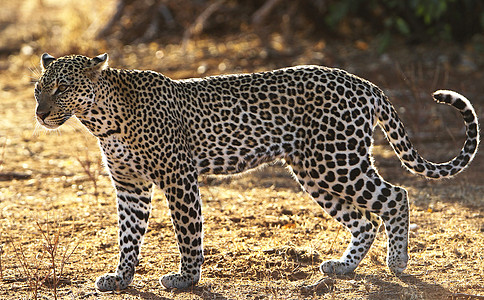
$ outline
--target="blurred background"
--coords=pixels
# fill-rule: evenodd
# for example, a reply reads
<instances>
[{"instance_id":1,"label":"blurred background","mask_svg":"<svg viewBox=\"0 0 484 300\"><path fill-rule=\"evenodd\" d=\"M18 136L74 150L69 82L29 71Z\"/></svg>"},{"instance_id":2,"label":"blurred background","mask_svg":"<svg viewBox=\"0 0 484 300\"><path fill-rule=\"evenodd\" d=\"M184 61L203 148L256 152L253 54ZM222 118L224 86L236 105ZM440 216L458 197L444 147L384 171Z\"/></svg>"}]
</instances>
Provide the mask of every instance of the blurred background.
<instances>
[{"instance_id":1,"label":"blurred background","mask_svg":"<svg viewBox=\"0 0 484 300\"><path fill-rule=\"evenodd\" d=\"M43 0L3 0L0 15L0 70L9 69L18 64L15 58L37 66L37 57L45 51L57 56L73 53L96 55L101 52L109 52L117 67L147 67L171 73L191 68L199 74L223 72L310 63L358 69L361 63L365 69L375 68L380 63L407 65L408 60L437 68L437 62L447 67L475 70L481 66L484 47L484 2L477 0L412 0L408 1L388 0L307 0L300 1L278 0L178 0L107 0L103 1ZM410 58L388 55L403 48L409 51Z\"/></svg>"}]
</instances>

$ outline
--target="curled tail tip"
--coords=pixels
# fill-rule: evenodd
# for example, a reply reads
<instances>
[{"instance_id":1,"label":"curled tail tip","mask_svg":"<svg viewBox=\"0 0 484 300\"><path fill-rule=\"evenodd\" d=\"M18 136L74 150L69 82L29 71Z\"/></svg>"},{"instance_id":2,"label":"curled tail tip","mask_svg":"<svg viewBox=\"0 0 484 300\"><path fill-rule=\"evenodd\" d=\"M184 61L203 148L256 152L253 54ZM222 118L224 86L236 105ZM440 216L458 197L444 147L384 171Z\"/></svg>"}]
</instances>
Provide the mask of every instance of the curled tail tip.
<instances>
[{"instance_id":1,"label":"curled tail tip","mask_svg":"<svg viewBox=\"0 0 484 300\"><path fill-rule=\"evenodd\" d=\"M432 96L433 96L434 100L439 103L443 103L452 104L452 103L455 98L459 98L463 97L463 96L455 92L448 90L438 90L434 92Z\"/></svg>"},{"instance_id":2,"label":"curled tail tip","mask_svg":"<svg viewBox=\"0 0 484 300\"><path fill-rule=\"evenodd\" d=\"M467 108L471 108L471 110L473 110L472 106L470 102L467 98L460 94L456 92L448 90L439 90L435 92L434 91L433 96L434 100L439 103L443 103L451 105L455 107L462 112L463 111Z\"/></svg>"},{"instance_id":3,"label":"curled tail tip","mask_svg":"<svg viewBox=\"0 0 484 300\"><path fill-rule=\"evenodd\" d=\"M461 172L468 166L475 156L479 143L479 123L474 109L470 101L465 97L453 91L447 90L439 90L433 93L434 100L438 103L444 103L452 106L458 110L463 117L466 128L466 133L467 137L464 146L458 156L451 160L445 163L434 163L427 161L418 155L399 155L400 159L409 170L415 173L420 174L430 179L434 179L449 178Z\"/></svg>"}]
</instances>

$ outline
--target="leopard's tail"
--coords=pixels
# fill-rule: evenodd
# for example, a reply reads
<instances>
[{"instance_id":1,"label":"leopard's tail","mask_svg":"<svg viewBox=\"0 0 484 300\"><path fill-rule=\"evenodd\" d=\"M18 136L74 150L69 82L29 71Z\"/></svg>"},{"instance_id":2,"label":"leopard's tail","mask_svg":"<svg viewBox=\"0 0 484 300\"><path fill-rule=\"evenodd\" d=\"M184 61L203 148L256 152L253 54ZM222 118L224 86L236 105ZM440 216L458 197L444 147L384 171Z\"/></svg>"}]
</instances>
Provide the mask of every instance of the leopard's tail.
<instances>
[{"instance_id":1,"label":"leopard's tail","mask_svg":"<svg viewBox=\"0 0 484 300\"><path fill-rule=\"evenodd\" d=\"M455 92L446 90L438 90L433 95L433 99L438 103L444 103L453 106L460 112L463 117L466 128L466 140L463 147L458 155L450 161L442 163L435 163L428 161L420 156L414 148L410 141L401 121L399 119L395 111L384 95L383 105L375 109L379 124L383 129L392 147L404 166L412 172L428 178L436 179L449 178L463 171L470 163L473 159L477 151L479 143L479 124L477 116L471 103L463 96Z\"/></svg>"}]
</instances>

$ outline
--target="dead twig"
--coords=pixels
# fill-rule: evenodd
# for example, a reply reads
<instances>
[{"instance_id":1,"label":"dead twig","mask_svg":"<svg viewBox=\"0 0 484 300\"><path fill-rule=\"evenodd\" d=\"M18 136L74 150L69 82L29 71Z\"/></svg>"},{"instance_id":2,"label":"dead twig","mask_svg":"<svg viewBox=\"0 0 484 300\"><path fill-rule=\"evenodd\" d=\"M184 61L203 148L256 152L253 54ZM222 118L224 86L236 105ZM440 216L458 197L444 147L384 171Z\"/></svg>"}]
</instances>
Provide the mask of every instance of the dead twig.
<instances>
[{"instance_id":1,"label":"dead twig","mask_svg":"<svg viewBox=\"0 0 484 300\"><path fill-rule=\"evenodd\" d=\"M0 280L3 280L3 272L2 261L3 249L3 245L0 245Z\"/></svg>"},{"instance_id":2,"label":"dead twig","mask_svg":"<svg viewBox=\"0 0 484 300\"><path fill-rule=\"evenodd\" d=\"M97 203L99 200L98 179L99 176L102 168L100 168L101 163L100 159L95 163L92 161L90 157L88 152L88 148L86 147L85 159L81 159L79 155L76 159L81 166L84 172L92 183L93 185L94 191L94 195L96 199ZM98 166L93 166L93 165L97 165Z\"/></svg>"},{"instance_id":3,"label":"dead twig","mask_svg":"<svg viewBox=\"0 0 484 300\"><path fill-rule=\"evenodd\" d=\"M99 38L103 38L109 35L113 27L120 19L123 14L124 14L126 6L134 2L134 0L119 0L117 5L115 14L113 16L107 24L98 32L97 36L98 40Z\"/></svg>"},{"instance_id":4,"label":"dead twig","mask_svg":"<svg viewBox=\"0 0 484 300\"><path fill-rule=\"evenodd\" d=\"M0 157L0 170L4 169L3 168L4 159L6 146L7 142L6 138L1 146Z\"/></svg>"},{"instance_id":5,"label":"dead twig","mask_svg":"<svg viewBox=\"0 0 484 300\"><path fill-rule=\"evenodd\" d=\"M252 23L257 26L261 25L274 8L275 7L282 1L280 0L268 0L253 14L252 19Z\"/></svg>"},{"instance_id":6,"label":"dead twig","mask_svg":"<svg viewBox=\"0 0 484 300\"><path fill-rule=\"evenodd\" d=\"M61 264L59 274L59 279L60 279L63 273L65 265L75 251L78 247L80 243L80 240L74 247L71 252L67 255L69 248L69 246L66 247L61 260Z\"/></svg>"},{"instance_id":7,"label":"dead twig","mask_svg":"<svg viewBox=\"0 0 484 300\"><path fill-rule=\"evenodd\" d=\"M60 239L60 228L57 229L53 237L49 234L49 227L47 222L47 228L44 230L40 224L37 221L36 224L45 242L45 249L49 255L50 263L50 269L52 273L52 284L54 292L54 299L57 299L57 291L58 285L62 277L65 265L74 252L78 248L80 241L76 244L70 253L69 252L70 245L66 246L62 255L60 263L60 268L57 264L58 251Z\"/></svg>"},{"instance_id":8,"label":"dead twig","mask_svg":"<svg viewBox=\"0 0 484 300\"><path fill-rule=\"evenodd\" d=\"M38 294L40 285L47 279L48 275L44 276L40 274L41 269L40 264L43 260L43 252L41 257L36 256L34 266L30 267L29 262L21 245L19 244L17 248L17 246L10 237L7 237L7 241L12 247L14 251L14 255L17 260L21 266L22 270L21 273L25 277L29 287L28 289L29 295L31 291L34 300L38 299Z\"/></svg>"},{"instance_id":9,"label":"dead twig","mask_svg":"<svg viewBox=\"0 0 484 300\"><path fill-rule=\"evenodd\" d=\"M22 180L26 180L31 178L32 176L33 175L29 173L11 172L7 172L3 173L0 173L0 181Z\"/></svg>"},{"instance_id":10,"label":"dead twig","mask_svg":"<svg viewBox=\"0 0 484 300\"><path fill-rule=\"evenodd\" d=\"M139 38L135 42L141 43L149 41L154 39L159 33L161 29L161 18L165 21L168 29L175 27L175 22L172 16L170 11L166 5L162 3L157 3L151 10L153 15L149 19L151 20L144 34Z\"/></svg>"},{"instance_id":11,"label":"dead twig","mask_svg":"<svg viewBox=\"0 0 484 300\"><path fill-rule=\"evenodd\" d=\"M208 5L205 9L196 19L194 23L185 30L182 41L182 47L183 51L185 51L188 43L192 36L200 34L203 30L206 25L207 20L219 9L224 2L224 0L220 0L212 3Z\"/></svg>"},{"instance_id":12,"label":"dead twig","mask_svg":"<svg viewBox=\"0 0 484 300\"><path fill-rule=\"evenodd\" d=\"M56 258L58 243L59 245L59 237L60 233L58 230L54 237L54 240L51 239L50 235L46 234L38 222L36 222L36 224L43 237L45 242L46 242L45 249L49 255L50 256L51 264L51 270L53 274L53 283L54 295L54 299L57 299L57 284L58 282L56 272L55 258ZM48 222L47 224L47 232L48 230Z\"/></svg>"},{"instance_id":13,"label":"dead twig","mask_svg":"<svg viewBox=\"0 0 484 300\"><path fill-rule=\"evenodd\" d=\"M338 226L338 229L335 237L332 242L328 251L328 253L331 253L333 249L334 244L338 237L339 233L341 229L341 226Z\"/></svg>"},{"instance_id":14,"label":"dead twig","mask_svg":"<svg viewBox=\"0 0 484 300\"><path fill-rule=\"evenodd\" d=\"M326 293L332 290L333 289L336 282L334 279L327 277L321 279L315 283L311 285L303 286L301 288L301 292L305 294L319 294Z\"/></svg>"}]
</instances>

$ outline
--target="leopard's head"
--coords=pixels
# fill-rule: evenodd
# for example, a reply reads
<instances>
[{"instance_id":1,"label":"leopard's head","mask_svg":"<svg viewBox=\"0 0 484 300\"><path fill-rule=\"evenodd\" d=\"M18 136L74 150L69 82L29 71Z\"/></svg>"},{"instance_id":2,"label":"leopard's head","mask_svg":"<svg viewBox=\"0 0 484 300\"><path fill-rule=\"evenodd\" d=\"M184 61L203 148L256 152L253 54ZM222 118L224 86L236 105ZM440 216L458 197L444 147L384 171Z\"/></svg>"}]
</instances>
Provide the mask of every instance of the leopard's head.
<instances>
[{"instance_id":1,"label":"leopard's head","mask_svg":"<svg viewBox=\"0 0 484 300\"><path fill-rule=\"evenodd\" d=\"M65 56L57 59L47 53L43 53L40 63L42 70L42 74L35 87L35 98L37 102L36 113L37 121L46 128L54 129L62 125L72 116L86 112L94 101L96 86L102 71L107 68L108 56L106 53L93 58L77 55Z\"/></svg>"}]
</instances>

